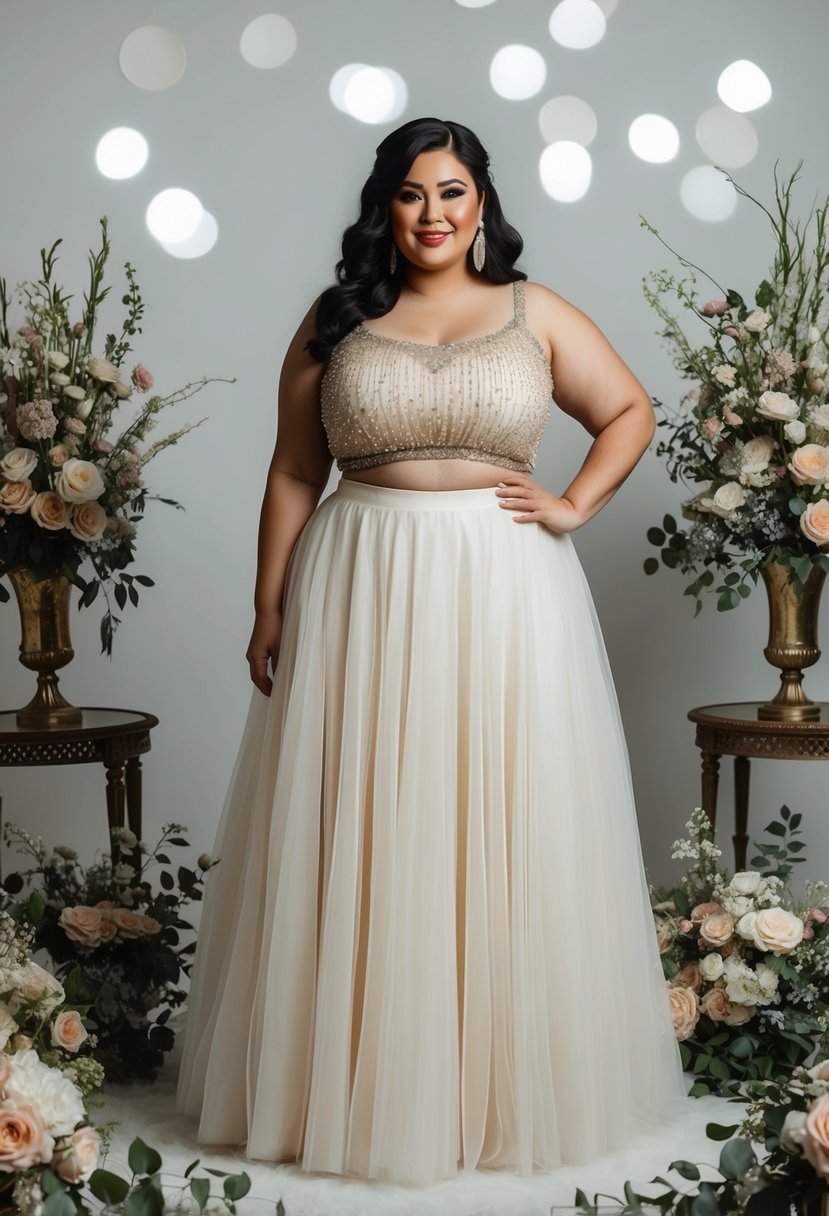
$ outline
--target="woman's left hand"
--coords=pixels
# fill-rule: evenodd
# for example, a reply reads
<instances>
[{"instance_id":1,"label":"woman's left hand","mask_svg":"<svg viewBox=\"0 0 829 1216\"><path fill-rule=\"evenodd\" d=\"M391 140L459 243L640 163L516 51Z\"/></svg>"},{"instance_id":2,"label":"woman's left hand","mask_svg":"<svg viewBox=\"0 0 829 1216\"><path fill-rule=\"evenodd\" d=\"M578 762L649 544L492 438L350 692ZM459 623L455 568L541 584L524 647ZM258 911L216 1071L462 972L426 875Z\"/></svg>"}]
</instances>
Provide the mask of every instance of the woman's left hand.
<instances>
[{"instance_id":1,"label":"woman's left hand","mask_svg":"<svg viewBox=\"0 0 829 1216\"><path fill-rule=\"evenodd\" d=\"M568 500L552 495L526 474L517 472L506 477L495 489L502 508L521 512L513 516L515 522L544 524L552 533L568 533L579 527L583 522L575 508Z\"/></svg>"}]
</instances>

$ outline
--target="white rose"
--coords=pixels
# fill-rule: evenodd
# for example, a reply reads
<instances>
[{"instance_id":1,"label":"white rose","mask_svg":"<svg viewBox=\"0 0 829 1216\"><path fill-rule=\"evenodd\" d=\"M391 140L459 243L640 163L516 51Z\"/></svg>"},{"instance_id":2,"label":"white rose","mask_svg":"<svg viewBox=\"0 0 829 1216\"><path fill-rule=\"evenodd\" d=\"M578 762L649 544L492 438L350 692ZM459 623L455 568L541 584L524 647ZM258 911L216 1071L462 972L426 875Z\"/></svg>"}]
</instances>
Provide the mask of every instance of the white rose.
<instances>
[{"instance_id":1,"label":"white rose","mask_svg":"<svg viewBox=\"0 0 829 1216\"><path fill-rule=\"evenodd\" d=\"M799 518L799 525L802 532L819 547L829 545L829 500L825 499L810 502Z\"/></svg>"},{"instance_id":2,"label":"white rose","mask_svg":"<svg viewBox=\"0 0 829 1216\"><path fill-rule=\"evenodd\" d=\"M764 391L760 397L756 407L756 413L776 421L786 421L797 418L799 411L798 403L783 392Z\"/></svg>"},{"instance_id":3,"label":"white rose","mask_svg":"<svg viewBox=\"0 0 829 1216\"><path fill-rule=\"evenodd\" d=\"M759 949L770 951L777 955L790 952L800 943L803 937L804 923L799 917L781 907L772 907L758 910L752 926L755 942Z\"/></svg>"},{"instance_id":4,"label":"white rose","mask_svg":"<svg viewBox=\"0 0 829 1216\"><path fill-rule=\"evenodd\" d=\"M760 309L756 309L746 317L743 323L744 327L750 332L754 332L758 333L765 330L770 320L770 313Z\"/></svg>"},{"instance_id":5,"label":"white rose","mask_svg":"<svg viewBox=\"0 0 829 1216\"><path fill-rule=\"evenodd\" d=\"M731 879L729 886L732 891L737 894L748 895L756 893L761 883L762 876L757 872L748 870L736 872Z\"/></svg>"},{"instance_id":6,"label":"white rose","mask_svg":"<svg viewBox=\"0 0 829 1216\"><path fill-rule=\"evenodd\" d=\"M68 354L58 351L49 350L46 352L49 365L59 370L63 369L70 362Z\"/></svg>"},{"instance_id":7,"label":"white rose","mask_svg":"<svg viewBox=\"0 0 829 1216\"><path fill-rule=\"evenodd\" d=\"M757 913L755 909L744 913L737 922L736 927L737 933L745 939L754 943L754 931L753 926Z\"/></svg>"},{"instance_id":8,"label":"white rose","mask_svg":"<svg viewBox=\"0 0 829 1216\"><path fill-rule=\"evenodd\" d=\"M722 898L721 902L726 911L730 912L733 917L740 918L752 908L752 901L749 896L725 894Z\"/></svg>"},{"instance_id":9,"label":"white rose","mask_svg":"<svg viewBox=\"0 0 829 1216\"><path fill-rule=\"evenodd\" d=\"M784 429L784 434L789 441L796 444L802 444L806 436L806 426L801 420L795 419L785 424Z\"/></svg>"},{"instance_id":10,"label":"white rose","mask_svg":"<svg viewBox=\"0 0 829 1216\"><path fill-rule=\"evenodd\" d=\"M113 382L119 379L120 375L119 369L108 360L90 355L87 361L87 369L94 378L102 382Z\"/></svg>"},{"instance_id":11,"label":"white rose","mask_svg":"<svg viewBox=\"0 0 829 1216\"><path fill-rule=\"evenodd\" d=\"M83 502L98 498L106 489L99 470L92 462L73 457L69 457L64 464L56 479L56 491L66 500L72 502Z\"/></svg>"},{"instance_id":12,"label":"white rose","mask_svg":"<svg viewBox=\"0 0 829 1216\"><path fill-rule=\"evenodd\" d=\"M63 388L64 394L74 400L82 401L86 395L85 389L77 385L70 384Z\"/></svg>"},{"instance_id":13,"label":"white rose","mask_svg":"<svg viewBox=\"0 0 829 1216\"><path fill-rule=\"evenodd\" d=\"M737 482L728 482L718 487L714 494L711 508L714 513L725 517L744 504L746 500L746 494L744 488Z\"/></svg>"},{"instance_id":14,"label":"white rose","mask_svg":"<svg viewBox=\"0 0 829 1216\"><path fill-rule=\"evenodd\" d=\"M713 982L717 980L724 972L724 961L721 955L716 951L714 951L705 955L699 962L699 969L701 974L706 981Z\"/></svg>"},{"instance_id":15,"label":"white rose","mask_svg":"<svg viewBox=\"0 0 829 1216\"><path fill-rule=\"evenodd\" d=\"M28 478L38 464L38 455L32 448L14 447L0 461L0 470L8 481L22 481Z\"/></svg>"},{"instance_id":16,"label":"white rose","mask_svg":"<svg viewBox=\"0 0 829 1216\"><path fill-rule=\"evenodd\" d=\"M829 430L829 403L822 403L814 408L811 412L810 421L816 426L822 429Z\"/></svg>"},{"instance_id":17,"label":"white rose","mask_svg":"<svg viewBox=\"0 0 829 1216\"><path fill-rule=\"evenodd\" d=\"M780 1133L780 1144L785 1150L802 1156L802 1150L807 1112L798 1110L790 1110L786 1115Z\"/></svg>"},{"instance_id":18,"label":"white rose","mask_svg":"<svg viewBox=\"0 0 829 1216\"><path fill-rule=\"evenodd\" d=\"M775 439L770 436L759 436L748 440L743 446L740 454L742 470L747 473L754 473L759 472L767 468L772 454L777 444Z\"/></svg>"}]
</instances>

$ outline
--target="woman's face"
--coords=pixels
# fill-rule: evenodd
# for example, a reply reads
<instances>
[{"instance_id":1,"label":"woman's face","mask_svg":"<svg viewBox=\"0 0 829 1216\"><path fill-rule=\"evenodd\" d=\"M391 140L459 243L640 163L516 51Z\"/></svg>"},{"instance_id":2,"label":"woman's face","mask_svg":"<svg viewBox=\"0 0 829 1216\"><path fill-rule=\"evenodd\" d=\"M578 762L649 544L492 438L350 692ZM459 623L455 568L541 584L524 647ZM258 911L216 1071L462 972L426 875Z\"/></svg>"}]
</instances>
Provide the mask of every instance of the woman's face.
<instances>
[{"instance_id":1,"label":"woman's face","mask_svg":"<svg viewBox=\"0 0 829 1216\"><path fill-rule=\"evenodd\" d=\"M431 150L419 154L412 164L404 181L389 202L391 236L398 250L407 260L424 269L441 269L465 258L475 236L483 213L485 193L478 199L473 179L462 163L447 150ZM420 239L417 234L429 232L448 234L439 242L428 244Z\"/></svg>"}]
</instances>

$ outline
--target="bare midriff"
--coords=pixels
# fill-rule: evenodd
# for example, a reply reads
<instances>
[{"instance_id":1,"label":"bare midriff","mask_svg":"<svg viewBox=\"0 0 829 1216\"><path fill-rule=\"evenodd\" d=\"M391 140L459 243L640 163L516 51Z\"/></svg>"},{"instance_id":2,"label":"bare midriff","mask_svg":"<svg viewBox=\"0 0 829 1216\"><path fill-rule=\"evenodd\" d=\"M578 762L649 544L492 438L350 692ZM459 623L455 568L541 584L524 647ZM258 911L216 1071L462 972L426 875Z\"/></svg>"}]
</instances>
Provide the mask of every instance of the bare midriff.
<instances>
[{"instance_id":1,"label":"bare midriff","mask_svg":"<svg viewBox=\"0 0 829 1216\"><path fill-rule=\"evenodd\" d=\"M360 470L347 470L342 473L342 478L395 488L431 491L494 487L507 476L514 475L514 471L494 464L457 458L401 460Z\"/></svg>"}]
</instances>

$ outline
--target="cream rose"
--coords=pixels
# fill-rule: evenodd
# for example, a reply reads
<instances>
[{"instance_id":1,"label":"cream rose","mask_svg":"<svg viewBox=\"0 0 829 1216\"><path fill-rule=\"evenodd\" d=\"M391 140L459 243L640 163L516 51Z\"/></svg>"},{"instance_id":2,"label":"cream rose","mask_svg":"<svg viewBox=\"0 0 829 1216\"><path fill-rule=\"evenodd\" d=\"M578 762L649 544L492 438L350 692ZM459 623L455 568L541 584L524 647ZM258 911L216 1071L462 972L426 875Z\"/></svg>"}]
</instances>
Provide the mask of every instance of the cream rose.
<instances>
[{"instance_id":1,"label":"cream rose","mask_svg":"<svg viewBox=\"0 0 829 1216\"><path fill-rule=\"evenodd\" d=\"M0 489L0 508L15 514L24 514L29 510L37 492L33 488L30 480L27 478L23 480L6 482Z\"/></svg>"},{"instance_id":2,"label":"cream rose","mask_svg":"<svg viewBox=\"0 0 829 1216\"><path fill-rule=\"evenodd\" d=\"M746 441L740 452L742 471L746 473L755 473L763 471L767 468L773 452L777 444L774 438L770 436L757 436Z\"/></svg>"},{"instance_id":3,"label":"cream rose","mask_svg":"<svg viewBox=\"0 0 829 1216\"><path fill-rule=\"evenodd\" d=\"M771 907L758 910L752 924L752 930L755 942L759 949L770 951L777 955L790 952L801 942L803 936L804 922L797 916L781 907Z\"/></svg>"},{"instance_id":4,"label":"cream rose","mask_svg":"<svg viewBox=\"0 0 829 1216\"><path fill-rule=\"evenodd\" d=\"M799 413L799 404L783 392L765 391L760 397L756 407L756 413L775 421L787 421L797 418Z\"/></svg>"},{"instance_id":5,"label":"cream rose","mask_svg":"<svg viewBox=\"0 0 829 1216\"><path fill-rule=\"evenodd\" d=\"M734 931L735 923L734 917L727 911L707 915L700 925L700 938L714 947L721 947L730 939Z\"/></svg>"},{"instance_id":6,"label":"cream rose","mask_svg":"<svg viewBox=\"0 0 829 1216\"><path fill-rule=\"evenodd\" d=\"M0 1172L9 1173L50 1161L54 1147L54 1141L36 1109L30 1103L12 1098L0 1100Z\"/></svg>"},{"instance_id":7,"label":"cream rose","mask_svg":"<svg viewBox=\"0 0 829 1216\"><path fill-rule=\"evenodd\" d=\"M711 508L714 513L725 517L744 504L746 500L746 493L743 487L737 482L732 482L723 483L714 493Z\"/></svg>"},{"instance_id":8,"label":"cream rose","mask_svg":"<svg viewBox=\"0 0 829 1216\"><path fill-rule=\"evenodd\" d=\"M721 903L711 901L698 904L691 910L690 917L693 923L698 924L702 922L706 917L714 913L724 911Z\"/></svg>"},{"instance_id":9,"label":"cream rose","mask_svg":"<svg viewBox=\"0 0 829 1216\"><path fill-rule=\"evenodd\" d=\"M829 403L821 403L812 409L810 417L812 424L822 429L829 430Z\"/></svg>"},{"instance_id":10,"label":"cream rose","mask_svg":"<svg viewBox=\"0 0 829 1216\"><path fill-rule=\"evenodd\" d=\"M829 546L829 500L819 499L808 504L799 518L799 525L802 532L819 547Z\"/></svg>"},{"instance_id":11,"label":"cream rose","mask_svg":"<svg viewBox=\"0 0 829 1216\"><path fill-rule=\"evenodd\" d=\"M62 908L59 919L59 923L69 939L86 948L93 948L101 944L101 923L103 915L100 909L83 905Z\"/></svg>"},{"instance_id":12,"label":"cream rose","mask_svg":"<svg viewBox=\"0 0 829 1216\"><path fill-rule=\"evenodd\" d=\"M697 996L693 989L685 987L672 987L668 989L669 1004L675 1036L679 1042L691 1037L700 1017L700 1009Z\"/></svg>"},{"instance_id":13,"label":"cream rose","mask_svg":"<svg viewBox=\"0 0 829 1216\"><path fill-rule=\"evenodd\" d=\"M67 522L67 506L63 499L54 491L48 490L37 494L30 508L31 514L34 519L40 526L49 530L59 530L65 527Z\"/></svg>"},{"instance_id":14,"label":"cream rose","mask_svg":"<svg viewBox=\"0 0 829 1216\"><path fill-rule=\"evenodd\" d=\"M84 502L97 499L106 489L99 469L91 462L71 456L64 464L56 480L56 491L66 500L72 502Z\"/></svg>"},{"instance_id":15,"label":"cream rose","mask_svg":"<svg viewBox=\"0 0 829 1216\"><path fill-rule=\"evenodd\" d=\"M84 541L97 540L103 535L106 527L107 517L106 512L99 502L82 502L73 505L69 519L68 527L71 534L77 538Z\"/></svg>"},{"instance_id":16,"label":"cream rose","mask_svg":"<svg viewBox=\"0 0 829 1216\"><path fill-rule=\"evenodd\" d=\"M797 444L802 444L806 437L806 426L800 419L795 419L788 422L784 425L784 436L791 442Z\"/></svg>"},{"instance_id":17,"label":"cream rose","mask_svg":"<svg viewBox=\"0 0 829 1216\"><path fill-rule=\"evenodd\" d=\"M803 1152L821 1178L829 1178L829 1094L824 1094L813 1102L806 1113L803 1140Z\"/></svg>"},{"instance_id":18,"label":"cream rose","mask_svg":"<svg viewBox=\"0 0 829 1216\"><path fill-rule=\"evenodd\" d=\"M756 893L761 883L762 877L758 871L739 871L734 874L729 884L730 889L737 894L746 895L750 895Z\"/></svg>"},{"instance_id":19,"label":"cream rose","mask_svg":"<svg viewBox=\"0 0 829 1216\"><path fill-rule=\"evenodd\" d=\"M100 1135L92 1126L84 1126L74 1131L69 1140L59 1144L55 1150L51 1163L56 1173L66 1182L77 1183L87 1180L97 1166L100 1142Z\"/></svg>"},{"instance_id":20,"label":"cream rose","mask_svg":"<svg viewBox=\"0 0 829 1216\"><path fill-rule=\"evenodd\" d=\"M38 460L37 454L33 449L21 447L13 447L0 461L0 471L7 480L15 482L27 479L37 466Z\"/></svg>"},{"instance_id":21,"label":"cream rose","mask_svg":"<svg viewBox=\"0 0 829 1216\"><path fill-rule=\"evenodd\" d=\"M65 1010L58 1014L51 1026L51 1040L52 1044L71 1052L77 1052L80 1046L88 1036L88 1032L84 1026L78 1012L74 1010Z\"/></svg>"},{"instance_id":22,"label":"cream rose","mask_svg":"<svg viewBox=\"0 0 829 1216\"><path fill-rule=\"evenodd\" d=\"M87 371L97 380L108 383L117 381L120 377L120 371L115 365L106 359L89 355L87 362Z\"/></svg>"},{"instance_id":23,"label":"cream rose","mask_svg":"<svg viewBox=\"0 0 829 1216\"><path fill-rule=\"evenodd\" d=\"M800 485L823 485L829 481L829 447L814 443L810 443L795 449L787 466L795 482Z\"/></svg>"},{"instance_id":24,"label":"cream rose","mask_svg":"<svg viewBox=\"0 0 829 1216\"><path fill-rule=\"evenodd\" d=\"M766 328L771 318L769 313L761 309L755 309L746 317L742 324L750 332L756 333L763 332Z\"/></svg>"},{"instance_id":25,"label":"cream rose","mask_svg":"<svg viewBox=\"0 0 829 1216\"><path fill-rule=\"evenodd\" d=\"M709 982L713 982L720 978L724 971L724 961L721 955L716 951L712 951L704 956L699 963L699 970L703 979Z\"/></svg>"}]
</instances>

